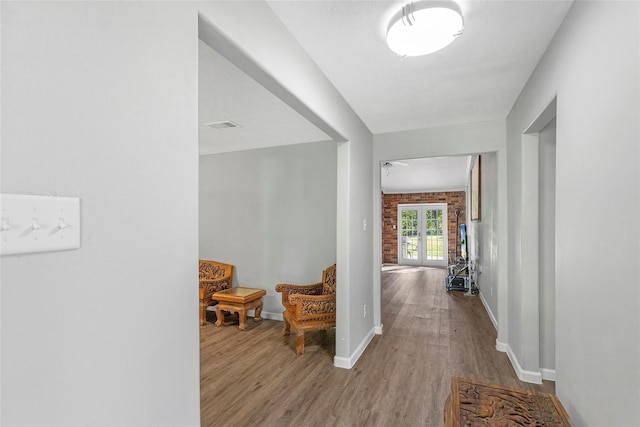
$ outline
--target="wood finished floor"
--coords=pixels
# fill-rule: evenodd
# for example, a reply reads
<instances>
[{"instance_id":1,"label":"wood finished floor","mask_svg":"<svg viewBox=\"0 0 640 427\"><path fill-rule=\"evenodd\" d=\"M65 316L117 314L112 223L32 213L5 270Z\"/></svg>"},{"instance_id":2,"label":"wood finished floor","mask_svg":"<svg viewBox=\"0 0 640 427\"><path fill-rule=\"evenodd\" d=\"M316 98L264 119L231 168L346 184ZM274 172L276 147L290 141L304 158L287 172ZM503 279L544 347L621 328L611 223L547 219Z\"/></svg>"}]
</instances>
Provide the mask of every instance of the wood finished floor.
<instances>
[{"instance_id":1,"label":"wood finished floor","mask_svg":"<svg viewBox=\"0 0 640 427\"><path fill-rule=\"evenodd\" d=\"M536 385L519 382L506 355L495 350L496 332L479 298L467 296L460 292L447 293L444 288L445 269L397 267L385 269L382 276L382 302L384 334L376 336L353 368L349 370L333 367L335 331L307 333L305 355L295 356L295 336L283 337L281 333L282 322L264 319L260 325L248 319L246 332L239 331L236 324L218 328L213 325L215 313L208 313L208 323L201 328L201 424L207 426L440 426L443 422L443 406L450 389L451 376L460 376L508 386L554 393L554 382Z\"/></svg>"}]
</instances>

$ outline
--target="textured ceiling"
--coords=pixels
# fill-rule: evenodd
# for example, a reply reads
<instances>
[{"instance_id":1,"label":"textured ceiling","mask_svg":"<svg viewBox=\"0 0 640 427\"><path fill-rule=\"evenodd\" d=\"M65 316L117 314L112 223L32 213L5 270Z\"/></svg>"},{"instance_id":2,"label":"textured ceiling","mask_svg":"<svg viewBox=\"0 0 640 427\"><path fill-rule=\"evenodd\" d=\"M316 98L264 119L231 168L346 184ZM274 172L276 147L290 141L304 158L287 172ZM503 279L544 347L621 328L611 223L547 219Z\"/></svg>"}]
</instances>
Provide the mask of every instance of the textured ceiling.
<instances>
[{"instance_id":1,"label":"textured ceiling","mask_svg":"<svg viewBox=\"0 0 640 427\"><path fill-rule=\"evenodd\" d=\"M381 189L385 194L392 193L417 192L450 191L464 190L466 187L470 164L470 156L459 156L455 157L443 157L420 159L412 159L388 162L381 162Z\"/></svg>"},{"instance_id":2,"label":"textured ceiling","mask_svg":"<svg viewBox=\"0 0 640 427\"><path fill-rule=\"evenodd\" d=\"M401 58L389 50L385 42L385 33L388 20L406 2L370 1L268 1L269 5L374 134L423 128L456 123L482 121L506 117L567 12L571 3L563 1L460 1L465 23L464 33L445 49L426 56Z\"/></svg>"},{"instance_id":3,"label":"textured ceiling","mask_svg":"<svg viewBox=\"0 0 640 427\"><path fill-rule=\"evenodd\" d=\"M270 146L294 144L331 139L321 131L203 42L199 41L199 147L201 155L259 148ZM220 121L231 121L241 126L237 128L215 129L205 125Z\"/></svg>"},{"instance_id":4,"label":"textured ceiling","mask_svg":"<svg viewBox=\"0 0 640 427\"><path fill-rule=\"evenodd\" d=\"M400 58L385 45L385 30L389 19L405 2L377 1L278 1L267 2L295 38L374 134L505 118L568 11L572 1L552 0L459 1L465 20L465 32L445 49L427 56ZM325 140L330 138L202 42L200 48L200 154L206 154ZM466 157L455 162L450 158L440 158L447 168L431 162L429 168L446 172L451 181L442 183L443 190L457 188L454 176L467 175ZM241 124L241 128L214 130L203 124L228 120ZM405 191L417 191L414 176L405 180ZM412 168L406 167L402 174L395 167L396 177L409 173ZM386 191L396 191L392 179Z\"/></svg>"}]
</instances>

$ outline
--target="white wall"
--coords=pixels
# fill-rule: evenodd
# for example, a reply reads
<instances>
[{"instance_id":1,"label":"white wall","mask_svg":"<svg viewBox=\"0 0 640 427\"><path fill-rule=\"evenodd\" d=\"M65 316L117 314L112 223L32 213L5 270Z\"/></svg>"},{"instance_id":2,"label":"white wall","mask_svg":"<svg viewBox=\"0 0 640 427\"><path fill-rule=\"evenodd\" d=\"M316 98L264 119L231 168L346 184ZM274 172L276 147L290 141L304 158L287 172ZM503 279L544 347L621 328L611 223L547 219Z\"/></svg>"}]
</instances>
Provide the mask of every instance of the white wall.
<instances>
[{"instance_id":1,"label":"white wall","mask_svg":"<svg viewBox=\"0 0 640 427\"><path fill-rule=\"evenodd\" d=\"M499 225L498 204L498 156L496 152L490 153L482 153L481 158L481 220L476 222L467 220L469 236L470 252L470 259L475 262L477 279L476 283L480 291L480 296L496 329L499 322L498 315L498 256L499 242L498 229ZM468 200L467 205L467 215L470 219L471 207ZM466 197L469 199L469 189Z\"/></svg>"},{"instance_id":2,"label":"white wall","mask_svg":"<svg viewBox=\"0 0 640 427\"><path fill-rule=\"evenodd\" d=\"M639 149L640 131L640 32L640 4L636 2L575 2L543 58L519 97L507 120L507 134L509 158L509 198L510 232L514 237L522 214L519 210L521 134L557 94L556 191L556 391L575 425L631 426L640 424L640 287L637 282L640 271L639 229L640 205ZM519 318L528 301L513 301L509 312L510 328L514 328L513 318ZM516 328L510 338L511 345L526 344L528 337ZM605 220L608 233L598 233L596 239L592 231ZM615 280L622 265L629 280ZM603 215L602 208L611 205L611 215ZM509 250L515 252L519 243L516 239ZM520 262L516 257L510 265L517 269Z\"/></svg>"},{"instance_id":3,"label":"white wall","mask_svg":"<svg viewBox=\"0 0 640 427\"><path fill-rule=\"evenodd\" d=\"M556 166L556 124L554 119L540 132L539 143L540 153L539 157L540 171L540 225L539 229L540 237L540 354L540 368L544 370L543 377L547 373L555 377L555 248L555 208Z\"/></svg>"},{"instance_id":4,"label":"white wall","mask_svg":"<svg viewBox=\"0 0 640 427\"><path fill-rule=\"evenodd\" d=\"M176 3L102 2L2 2L2 99L1 162L2 192L74 196L81 198L82 248L72 251L2 257L1 320L2 354L1 425L199 425L199 347L197 305L197 45L196 10Z\"/></svg>"},{"instance_id":5,"label":"white wall","mask_svg":"<svg viewBox=\"0 0 640 427\"><path fill-rule=\"evenodd\" d=\"M264 298L263 317L282 320L281 294L275 292L275 283L314 283L320 281L322 270L336 261L336 221L337 149L335 141L320 142L205 156L200 156L200 257L234 264L234 286L244 286L264 289L268 292Z\"/></svg>"},{"instance_id":6,"label":"white wall","mask_svg":"<svg viewBox=\"0 0 640 427\"><path fill-rule=\"evenodd\" d=\"M2 423L17 425L198 425L199 419L197 290L188 284L197 281L197 59L198 11L193 3L170 2L102 3L2 3L2 191L78 196L82 198L83 246L79 251L2 259ZM362 231L363 218L371 222L371 134L263 2L251 3L212 2L199 4L210 21L222 25L253 65L275 82L285 82L286 99L320 120L313 121L330 134L349 141L338 146L338 186L336 252L340 278L336 354L337 365L351 367L372 335L373 318L353 315L372 302L371 228ZM46 300L46 321L40 322L33 309ZM253 32L245 32L248 19L256 24Z\"/></svg>"},{"instance_id":7,"label":"white wall","mask_svg":"<svg viewBox=\"0 0 640 427\"><path fill-rule=\"evenodd\" d=\"M373 336L373 317L363 315L363 306L373 304L372 273L372 227L363 228L363 222L371 223L372 194L371 133L293 37L264 1L256 2L210 2L200 8L200 37L239 68L252 77L337 141L347 141L338 145L336 248L337 274L338 279L337 296L336 356L334 361L337 366L351 367L355 362Z\"/></svg>"},{"instance_id":8,"label":"white wall","mask_svg":"<svg viewBox=\"0 0 640 427\"><path fill-rule=\"evenodd\" d=\"M495 254L481 259L483 274L491 275L495 281L496 305L492 313L493 319L506 318L506 285L507 264L499 260L506 260L506 162L505 122L501 120L484 122L470 123L417 130L374 135L374 151L373 155L374 175L374 274L376 328L382 331L380 298L381 236L380 165L381 161L390 160L473 154L478 153L495 152L489 156L488 172L483 185L487 186L487 217L492 219L483 220L483 233L491 234L490 244ZM507 333L507 322L498 322L498 340ZM483 213L485 208L485 203L483 199Z\"/></svg>"}]
</instances>

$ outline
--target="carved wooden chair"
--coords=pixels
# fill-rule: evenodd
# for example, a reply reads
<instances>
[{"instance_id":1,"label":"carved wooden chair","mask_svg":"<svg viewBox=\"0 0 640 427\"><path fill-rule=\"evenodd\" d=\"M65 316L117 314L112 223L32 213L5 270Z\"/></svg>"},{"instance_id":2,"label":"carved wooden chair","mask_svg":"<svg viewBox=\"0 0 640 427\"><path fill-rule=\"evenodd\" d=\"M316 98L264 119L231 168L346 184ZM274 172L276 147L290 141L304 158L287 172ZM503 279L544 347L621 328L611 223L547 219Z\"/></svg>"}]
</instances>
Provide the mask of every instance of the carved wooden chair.
<instances>
[{"instance_id":1,"label":"carved wooden chair","mask_svg":"<svg viewBox=\"0 0 640 427\"><path fill-rule=\"evenodd\" d=\"M304 353L304 333L308 330L325 330L335 327L336 323L336 265L334 264L323 271L321 282L308 285L286 284L276 284L275 290L282 293L282 303L285 308L283 315L284 324L283 335L290 335L290 326L295 329L297 334L296 349L296 354L300 355Z\"/></svg>"},{"instance_id":2,"label":"carved wooden chair","mask_svg":"<svg viewBox=\"0 0 640 427\"><path fill-rule=\"evenodd\" d=\"M218 303L212 299L212 295L216 292L232 287L233 269L233 265L221 263L216 261L206 260L199 260L199 288L200 310L200 326L205 325L206 321L206 315L207 307L213 305Z\"/></svg>"}]
</instances>

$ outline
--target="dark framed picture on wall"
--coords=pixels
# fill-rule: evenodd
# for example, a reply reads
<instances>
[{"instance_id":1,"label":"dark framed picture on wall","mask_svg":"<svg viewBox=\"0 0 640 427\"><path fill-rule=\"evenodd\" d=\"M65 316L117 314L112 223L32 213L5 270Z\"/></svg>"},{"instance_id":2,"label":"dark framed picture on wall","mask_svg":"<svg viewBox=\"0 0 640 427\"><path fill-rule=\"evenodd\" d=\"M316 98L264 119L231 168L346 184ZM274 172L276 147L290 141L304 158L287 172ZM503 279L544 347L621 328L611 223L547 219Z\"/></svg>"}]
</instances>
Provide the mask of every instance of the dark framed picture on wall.
<instances>
[{"instance_id":1,"label":"dark framed picture on wall","mask_svg":"<svg viewBox=\"0 0 640 427\"><path fill-rule=\"evenodd\" d=\"M481 157L479 154L475 159L471 168L470 191L471 215L471 221L481 221Z\"/></svg>"}]
</instances>

